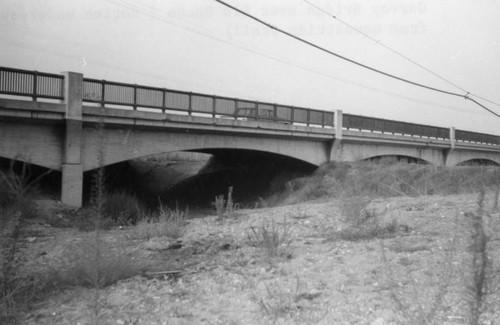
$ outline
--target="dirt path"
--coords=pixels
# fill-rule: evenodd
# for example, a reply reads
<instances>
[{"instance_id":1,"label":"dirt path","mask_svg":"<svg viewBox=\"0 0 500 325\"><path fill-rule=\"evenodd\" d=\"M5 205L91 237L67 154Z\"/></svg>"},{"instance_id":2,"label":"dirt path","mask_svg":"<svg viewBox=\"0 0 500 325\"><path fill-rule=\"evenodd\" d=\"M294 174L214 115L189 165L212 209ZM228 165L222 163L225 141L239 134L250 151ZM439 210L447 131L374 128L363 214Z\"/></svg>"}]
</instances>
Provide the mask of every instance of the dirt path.
<instances>
[{"instance_id":1,"label":"dirt path","mask_svg":"<svg viewBox=\"0 0 500 325\"><path fill-rule=\"evenodd\" d=\"M473 241L467 213L477 211L477 195L455 195L379 199L372 202L369 209L377 218L378 225L394 225L393 232L381 238L346 240L339 235L348 226L342 215L340 200L332 200L256 210L242 210L227 218L210 217L190 219L180 239L161 237L146 239L132 239L133 228L102 232L103 239L116 249L120 249L156 271L181 271L177 276L136 276L99 290L101 324L418 324L469 324L474 301L471 292ZM53 293L25 316L23 324L88 324L91 316L95 290L82 288L67 288ZM91 240L93 234L33 224L23 246L33 268L55 265L66 258L69 246ZM252 228L257 231L273 221L278 233L289 230L288 244L272 254L254 243ZM481 308L480 324L500 324L499 279L495 278L485 293L485 303ZM500 247L497 240L487 244L491 261L488 265L488 276L500 269ZM486 230L488 234L500 234L499 213L490 213ZM486 208L491 206L491 198L487 197Z\"/></svg>"}]
</instances>

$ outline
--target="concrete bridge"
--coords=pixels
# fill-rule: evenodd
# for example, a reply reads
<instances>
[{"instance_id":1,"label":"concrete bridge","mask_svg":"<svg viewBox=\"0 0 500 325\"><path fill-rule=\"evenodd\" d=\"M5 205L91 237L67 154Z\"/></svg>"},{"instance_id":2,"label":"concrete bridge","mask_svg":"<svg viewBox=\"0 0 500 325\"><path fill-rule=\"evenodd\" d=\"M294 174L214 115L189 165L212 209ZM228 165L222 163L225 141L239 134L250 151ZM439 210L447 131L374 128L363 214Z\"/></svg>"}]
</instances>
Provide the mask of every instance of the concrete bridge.
<instances>
[{"instance_id":1,"label":"concrete bridge","mask_svg":"<svg viewBox=\"0 0 500 325\"><path fill-rule=\"evenodd\" d=\"M157 154L178 151L220 152L220 150L250 150L280 155L318 165L332 161L353 161L383 156L405 156L441 166L454 166L469 161L489 161L500 165L500 136L491 135L460 130L345 114L340 110L324 111L224 97L84 78L82 74L67 72L60 75L0 67L0 157L27 162L62 172L62 202L70 206L81 207L83 172L123 161Z\"/></svg>"}]
</instances>

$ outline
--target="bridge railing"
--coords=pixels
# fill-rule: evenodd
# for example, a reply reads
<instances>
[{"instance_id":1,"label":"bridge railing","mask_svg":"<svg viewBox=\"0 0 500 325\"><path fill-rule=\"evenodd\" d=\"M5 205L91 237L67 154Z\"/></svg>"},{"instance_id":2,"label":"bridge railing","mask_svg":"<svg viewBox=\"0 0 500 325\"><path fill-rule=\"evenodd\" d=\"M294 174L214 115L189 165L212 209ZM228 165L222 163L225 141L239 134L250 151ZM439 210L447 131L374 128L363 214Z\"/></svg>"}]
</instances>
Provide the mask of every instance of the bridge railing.
<instances>
[{"instance_id":1,"label":"bridge railing","mask_svg":"<svg viewBox=\"0 0 500 325\"><path fill-rule=\"evenodd\" d=\"M332 112L254 101L182 91L139 85L122 83L96 79L84 78L83 85L83 101L100 104L101 106L112 105L130 106L134 109L141 108L157 109L163 112L168 111L177 111L189 114L196 113L209 114L215 117L224 117L248 119L268 120L283 123L302 123L308 125L334 127L334 113Z\"/></svg>"},{"instance_id":2,"label":"bridge railing","mask_svg":"<svg viewBox=\"0 0 500 325\"><path fill-rule=\"evenodd\" d=\"M135 109L142 108L147 108L163 112L170 111L176 111L190 115L194 113L210 114L214 117L225 117L237 119L245 119L266 120L274 122L292 124L297 123L314 126L329 127L334 127L334 112L310 109L306 108L204 94L102 80L87 78L83 78L83 102L94 103L103 107L110 105ZM0 94L29 97L35 101L40 98L64 100L64 79L63 75L4 67L0 67ZM347 129L355 129L361 131L400 134L415 137L423 137L449 140L450 136L450 129L446 128L347 114L343 114L343 127ZM467 142L500 146L500 136L461 130L455 130L455 140L461 142Z\"/></svg>"},{"instance_id":3,"label":"bridge railing","mask_svg":"<svg viewBox=\"0 0 500 325\"><path fill-rule=\"evenodd\" d=\"M479 144L495 145L500 146L500 136L498 136L487 134L467 131L461 130L456 130L455 133L455 138L457 141L464 142L481 143Z\"/></svg>"},{"instance_id":4,"label":"bridge railing","mask_svg":"<svg viewBox=\"0 0 500 325\"><path fill-rule=\"evenodd\" d=\"M450 139L450 130L447 128L417 124L405 122L376 118L347 114L343 114L343 127L347 129L356 129L360 131L378 132L383 133L399 134L403 135L441 139L445 140Z\"/></svg>"},{"instance_id":5,"label":"bridge railing","mask_svg":"<svg viewBox=\"0 0 500 325\"><path fill-rule=\"evenodd\" d=\"M16 69L4 67L0 67L0 93L9 95L20 96L30 96L35 102L38 98L59 99L63 99L64 76L60 75L34 71Z\"/></svg>"}]
</instances>

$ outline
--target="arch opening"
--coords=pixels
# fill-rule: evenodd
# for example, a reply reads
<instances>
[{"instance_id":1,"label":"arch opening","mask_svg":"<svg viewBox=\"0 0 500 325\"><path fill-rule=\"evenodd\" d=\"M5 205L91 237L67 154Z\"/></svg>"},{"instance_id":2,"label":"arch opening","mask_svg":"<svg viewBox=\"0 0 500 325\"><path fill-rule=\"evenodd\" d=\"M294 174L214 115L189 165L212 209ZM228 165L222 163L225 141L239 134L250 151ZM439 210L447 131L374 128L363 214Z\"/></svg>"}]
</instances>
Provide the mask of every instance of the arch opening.
<instances>
[{"instance_id":1,"label":"arch opening","mask_svg":"<svg viewBox=\"0 0 500 325\"><path fill-rule=\"evenodd\" d=\"M228 187L233 187L233 200L243 206L253 207L260 197L265 197L271 192L281 190L290 179L312 173L318 167L301 160L277 154L260 151L237 149L204 149L200 150L181 151L150 156L145 158L119 162L104 167L106 192L126 192L134 195L148 207L153 209L157 208L159 201L172 208L180 208L189 207L190 211L210 209L212 203L217 195L227 195ZM96 169L84 172L84 202L89 202L93 180ZM197 153L205 155L192 159L188 157Z\"/></svg>"},{"instance_id":2,"label":"arch opening","mask_svg":"<svg viewBox=\"0 0 500 325\"><path fill-rule=\"evenodd\" d=\"M477 159L471 159L464 161L460 162L462 163L457 164L457 166L500 166L500 163L497 162L489 159L475 158Z\"/></svg>"},{"instance_id":3,"label":"arch opening","mask_svg":"<svg viewBox=\"0 0 500 325\"><path fill-rule=\"evenodd\" d=\"M421 158L411 156L401 155L378 155L380 156L375 156L363 159L365 161L366 161L383 164L401 163L416 164L423 164L427 165L431 163Z\"/></svg>"},{"instance_id":4,"label":"arch opening","mask_svg":"<svg viewBox=\"0 0 500 325\"><path fill-rule=\"evenodd\" d=\"M162 193L161 199L169 204L187 205L194 208L209 208L217 195L227 195L228 187L233 187L233 199L241 205L252 207L258 202L259 198L267 196L270 192L281 190L287 181L293 178L309 174L316 170L317 166L294 158L272 153L259 151L236 149L205 149L200 152L213 154L208 163L195 175L188 178Z\"/></svg>"},{"instance_id":5,"label":"arch opening","mask_svg":"<svg viewBox=\"0 0 500 325\"><path fill-rule=\"evenodd\" d=\"M59 200L61 191L61 172L56 170L50 169L39 165L33 164L20 160L0 157L0 171L6 175L13 172L25 185L30 184L29 194L38 194L58 200ZM4 189L5 184L0 186L0 191L6 190Z\"/></svg>"}]
</instances>

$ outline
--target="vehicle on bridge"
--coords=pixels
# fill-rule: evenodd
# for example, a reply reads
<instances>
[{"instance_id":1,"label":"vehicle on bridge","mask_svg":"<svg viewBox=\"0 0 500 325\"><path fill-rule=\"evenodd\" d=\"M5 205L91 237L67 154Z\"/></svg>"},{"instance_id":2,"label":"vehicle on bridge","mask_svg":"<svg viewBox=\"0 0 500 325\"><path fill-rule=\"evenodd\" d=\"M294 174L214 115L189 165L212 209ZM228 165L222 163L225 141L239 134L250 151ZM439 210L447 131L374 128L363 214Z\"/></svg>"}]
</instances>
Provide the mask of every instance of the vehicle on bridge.
<instances>
[{"instance_id":1,"label":"vehicle on bridge","mask_svg":"<svg viewBox=\"0 0 500 325\"><path fill-rule=\"evenodd\" d=\"M276 122L286 124L290 124L290 121L279 117L275 114L275 110L272 108L262 107L258 107L252 106L254 107L237 107L235 111L235 115L237 119L246 120L260 120Z\"/></svg>"}]
</instances>

